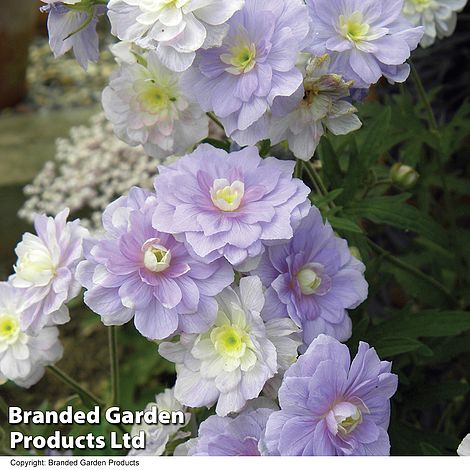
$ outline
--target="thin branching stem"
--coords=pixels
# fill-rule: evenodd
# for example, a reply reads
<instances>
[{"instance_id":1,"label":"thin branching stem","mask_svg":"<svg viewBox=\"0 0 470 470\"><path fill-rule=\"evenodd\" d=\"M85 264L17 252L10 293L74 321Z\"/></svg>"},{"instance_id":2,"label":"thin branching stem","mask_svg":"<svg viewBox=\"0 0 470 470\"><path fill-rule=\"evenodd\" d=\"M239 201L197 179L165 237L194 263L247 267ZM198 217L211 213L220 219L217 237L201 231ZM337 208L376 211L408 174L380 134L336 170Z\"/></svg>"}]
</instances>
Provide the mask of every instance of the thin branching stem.
<instances>
[{"instance_id":1,"label":"thin branching stem","mask_svg":"<svg viewBox=\"0 0 470 470\"><path fill-rule=\"evenodd\" d=\"M67 385L76 392L82 397L86 398L89 402L95 405L102 406L104 405L104 402L93 394L93 393L87 390L65 372L56 366L51 365L46 369L54 375L65 384Z\"/></svg>"},{"instance_id":2,"label":"thin branching stem","mask_svg":"<svg viewBox=\"0 0 470 470\"><path fill-rule=\"evenodd\" d=\"M223 125L219 119L211 112L206 112L207 116L219 127L225 132L225 129Z\"/></svg>"},{"instance_id":3,"label":"thin branching stem","mask_svg":"<svg viewBox=\"0 0 470 470\"><path fill-rule=\"evenodd\" d=\"M118 405L120 400L120 394L119 371L119 363L117 343L117 326L109 326L108 331L109 351L110 357L111 397L111 401L112 405Z\"/></svg>"}]
</instances>

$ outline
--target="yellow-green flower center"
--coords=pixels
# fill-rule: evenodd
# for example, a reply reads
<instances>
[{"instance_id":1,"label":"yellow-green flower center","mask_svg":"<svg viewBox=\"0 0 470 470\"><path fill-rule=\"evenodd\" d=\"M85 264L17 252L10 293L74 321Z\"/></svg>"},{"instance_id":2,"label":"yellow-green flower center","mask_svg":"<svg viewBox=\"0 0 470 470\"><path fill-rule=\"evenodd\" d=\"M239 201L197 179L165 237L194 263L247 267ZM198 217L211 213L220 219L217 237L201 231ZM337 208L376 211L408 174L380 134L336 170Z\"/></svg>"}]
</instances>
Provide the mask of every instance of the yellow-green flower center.
<instances>
[{"instance_id":1,"label":"yellow-green flower center","mask_svg":"<svg viewBox=\"0 0 470 470\"><path fill-rule=\"evenodd\" d=\"M167 269L170 265L171 261L171 251L162 246L158 245L156 246L151 246L146 249L144 253L144 264L147 269L155 273L162 272Z\"/></svg>"},{"instance_id":2,"label":"yellow-green flower center","mask_svg":"<svg viewBox=\"0 0 470 470\"><path fill-rule=\"evenodd\" d=\"M307 295L311 295L315 293L320 286L322 281L321 277L312 269L308 268L305 268L297 273L297 278L302 294Z\"/></svg>"},{"instance_id":3,"label":"yellow-green flower center","mask_svg":"<svg viewBox=\"0 0 470 470\"><path fill-rule=\"evenodd\" d=\"M155 82L149 81L146 86L143 86L139 94L139 100L142 104L146 111L150 113L155 114L169 108L171 104L176 101L176 97L171 93L171 90L157 85Z\"/></svg>"},{"instance_id":4,"label":"yellow-green flower center","mask_svg":"<svg viewBox=\"0 0 470 470\"><path fill-rule=\"evenodd\" d=\"M135 84L135 85L139 102L144 110L151 114L158 114L171 108L172 104L177 101L177 96L175 88L167 83L158 83L152 79L140 81Z\"/></svg>"},{"instance_id":5,"label":"yellow-green flower center","mask_svg":"<svg viewBox=\"0 0 470 470\"><path fill-rule=\"evenodd\" d=\"M243 357L247 348L251 343L249 336L242 329L235 325L222 325L224 326L217 327L213 329L210 335L211 340L213 343L216 350L222 357L235 358L239 359Z\"/></svg>"},{"instance_id":6,"label":"yellow-green flower center","mask_svg":"<svg viewBox=\"0 0 470 470\"><path fill-rule=\"evenodd\" d=\"M243 73L248 73L256 66L256 47L254 43L250 43L241 39L240 42L230 50L230 53L222 54L221 59L223 62L230 66L227 71L235 75L239 75Z\"/></svg>"},{"instance_id":7,"label":"yellow-green flower center","mask_svg":"<svg viewBox=\"0 0 470 470\"><path fill-rule=\"evenodd\" d=\"M20 329L19 322L18 318L8 313L3 313L5 314L0 314L0 343L5 342L9 344L15 342L17 338L20 333Z\"/></svg>"},{"instance_id":8,"label":"yellow-green flower center","mask_svg":"<svg viewBox=\"0 0 470 470\"><path fill-rule=\"evenodd\" d=\"M211 198L214 205L221 210L225 212L232 212L237 210L241 205L245 190L244 189L244 185L241 181L237 180L230 184L230 182L226 179L216 179L210 191Z\"/></svg>"},{"instance_id":9,"label":"yellow-green flower center","mask_svg":"<svg viewBox=\"0 0 470 470\"><path fill-rule=\"evenodd\" d=\"M339 19L340 23L340 30L342 35L346 38L353 42L359 42L367 39L367 35L370 29L370 27L364 20L362 13L357 11L349 16L341 15Z\"/></svg>"},{"instance_id":10,"label":"yellow-green flower center","mask_svg":"<svg viewBox=\"0 0 470 470\"><path fill-rule=\"evenodd\" d=\"M340 422L338 424L338 430L343 434L350 434L362 421L362 414L359 408L356 408L356 410L354 414L344 419Z\"/></svg>"},{"instance_id":11,"label":"yellow-green flower center","mask_svg":"<svg viewBox=\"0 0 470 470\"><path fill-rule=\"evenodd\" d=\"M430 5L432 0L410 0L414 5L424 7L426 8L427 7Z\"/></svg>"}]
</instances>

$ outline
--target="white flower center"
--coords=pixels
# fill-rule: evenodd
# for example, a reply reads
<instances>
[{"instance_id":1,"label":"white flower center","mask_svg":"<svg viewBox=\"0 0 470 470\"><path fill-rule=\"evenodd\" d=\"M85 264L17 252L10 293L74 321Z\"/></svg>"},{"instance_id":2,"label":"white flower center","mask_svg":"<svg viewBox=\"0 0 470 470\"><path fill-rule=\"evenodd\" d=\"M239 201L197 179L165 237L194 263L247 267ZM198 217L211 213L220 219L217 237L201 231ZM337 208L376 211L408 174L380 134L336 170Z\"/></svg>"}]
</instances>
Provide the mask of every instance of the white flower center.
<instances>
[{"instance_id":1,"label":"white flower center","mask_svg":"<svg viewBox=\"0 0 470 470\"><path fill-rule=\"evenodd\" d=\"M163 245L153 245L153 244L145 248L144 253L144 265L147 270L157 273L165 271L170 265L171 261L171 251L166 249Z\"/></svg>"},{"instance_id":2,"label":"white flower center","mask_svg":"<svg viewBox=\"0 0 470 470\"><path fill-rule=\"evenodd\" d=\"M311 268L304 268L297 274L297 278L302 294L307 295L311 295L316 293L321 284L322 280L320 276Z\"/></svg>"},{"instance_id":3,"label":"white flower center","mask_svg":"<svg viewBox=\"0 0 470 470\"><path fill-rule=\"evenodd\" d=\"M56 267L49 251L37 236L30 235L19 244L17 249L18 259L15 269L17 277L31 283L38 285L47 285L55 274Z\"/></svg>"},{"instance_id":4,"label":"white flower center","mask_svg":"<svg viewBox=\"0 0 470 470\"><path fill-rule=\"evenodd\" d=\"M344 435L347 435L354 431L357 426L362 423L362 414L361 410L356 406L349 403L347 408L343 406L336 406L333 410L334 415L337 425L338 432Z\"/></svg>"},{"instance_id":5,"label":"white flower center","mask_svg":"<svg viewBox=\"0 0 470 470\"><path fill-rule=\"evenodd\" d=\"M6 312L0 314L0 345L4 344L9 345L16 343L19 337L22 333L20 329L19 319L15 316Z\"/></svg>"},{"instance_id":6,"label":"white flower center","mask_svg":"<svg viewBox=\"0 0 470 470\"><path fill-rule=\"evenodd\" d=\"M240 206L245 192L244 183L236 179L231 185L228 180L224 178L225 179L216 179L210 191L211 198L214 205L221 210L225 212L232 212L237 210Z\"/></svg>"},{"instance_id":7,"label":"white flower center","mask_svg":"<svg viewBox=\"0 0 470 470\"><path fill-rule=\"evenodd\" d=\"M361 12L356 11L350 16L341 15L339 19L340 33L347 39L354 43L366 40L370 27L367 23L364 22L364 18Z\"/></svg>"}]
</instances>

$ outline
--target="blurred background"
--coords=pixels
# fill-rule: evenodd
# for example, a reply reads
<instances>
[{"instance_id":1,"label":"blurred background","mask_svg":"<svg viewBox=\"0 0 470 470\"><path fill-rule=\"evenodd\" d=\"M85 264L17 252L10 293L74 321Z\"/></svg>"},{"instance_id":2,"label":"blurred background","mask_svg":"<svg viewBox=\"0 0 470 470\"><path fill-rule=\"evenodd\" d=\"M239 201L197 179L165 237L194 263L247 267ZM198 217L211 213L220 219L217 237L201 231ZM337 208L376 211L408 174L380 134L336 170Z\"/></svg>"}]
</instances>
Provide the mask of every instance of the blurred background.
<instances>
[{"instance_id":1,"label":"blurred background","mask_svg":"<svg viewBox=\"0 0 470 470\"><path fill-rule=\"evenodd\" d=\"M0 33L0 280L6 280L15 262L14 248L24 232L32 229L30 220L33 210L43 210L50 213L61 206L70 205L74 215L85 217L90 228L96 227L98 213L108 201L134 184L150 186L156 164L137 149L130 149L116 139L100 114L100 95L115 64L109 49L111 42L105 17L100 25L101 59L98 64L91 64L87 72L81 69L71 54L55 60L48 46L46 22L47 15L39 12L40 0L1 0ZM449 120L470 94L470 7L460 14L456 34L428 49L415 51L413 59L427 89L431 94L435 110L441 123ZM106 329L100 327L100 319L80 305L72 307L73 321L60 329L65 349L64 358L58 365L101 397L108 392L108 357ZM159 392L174 382L172 365L157 357L155 344L142 340L131 324L119 330L122 383L122 406L129 409L141 409ZM28 408L53 406L57 408L74 400L54 377L47 376L28 392L9 385L0 388L0 393L8 402ZM446 432L446 414L450 417L452 438L442 444L447 450L455 448L470 416L469 408L461 417L452 417L452 412L463 407L449 408L448 403L437 400L436 408L425 412L407 409L400 416L400 421L415 424L420 427ZM457 191L459 221L462 227L469 228L469 217L468 158L454 159L449 164L449 173L467 177L454 181L462 186ZM379 311L388 305L397 308L406 306L409 299L396 283L387 284L386 292L375 292L367 308ZM407 451L405 441L413 441L413 434L391 431L398 453ZM372 94L372 101L386 94L400 94L400 88L381 84ZM388 230L384 235L398 249L407 243L399 232ZM442 448L436 443L415 452L431 453ZM470 144L468 137L458 155L468 155ZM434 372L438 381L444 371L441 363ZM416 95L411 85L410 93ZM470 341L468 334L463 341Z\"/></svg>"}]
</instances>

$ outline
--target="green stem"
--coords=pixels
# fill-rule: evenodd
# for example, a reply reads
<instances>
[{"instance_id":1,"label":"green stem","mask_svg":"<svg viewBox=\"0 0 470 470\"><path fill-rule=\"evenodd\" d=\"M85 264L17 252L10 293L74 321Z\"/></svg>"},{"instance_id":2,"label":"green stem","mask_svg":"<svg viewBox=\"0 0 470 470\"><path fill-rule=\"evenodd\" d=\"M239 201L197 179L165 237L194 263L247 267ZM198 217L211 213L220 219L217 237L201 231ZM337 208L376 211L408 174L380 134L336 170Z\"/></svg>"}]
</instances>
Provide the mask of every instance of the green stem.
<instances>
[{"instance_id":1,"label":"green stem","mask_svg":"<svg viewBox=\"0 0 470 470\"><path fill-rule=\"evenodd\" d=\"M307 163L303 161L302 167L303 165L303 168L307 173L312 184L318 196L323 197L324 195L321 190L314 176L311 171L311 169Z\"/></svg>"},{"instance_id":2,"label":"green stem","mask_svg":"<svg viewBox=\"0 0 470 470\"><path fill-rule=\"evenodd\" d=\"M84 388L77 382L66 373L57 367L55 366L48 366L47 369L60 380L67 385L81 396L86 398L89 402L99 406L103 406L104 402L98 398L93 394Z\"/></svg>"},{"instance_id":3,"label":"green stem","mask_svg":"<svg viewBox=\"0 0 470 470\"><path fill-rule=\"evenodd\" d=\"M417 278L427 283L432 286L443 294L452 304L456 303L455 299L449 291L439 282L433 278L427 275L418 269L401 260L393 255L388 251L384 249L368 238L367 241L368 243L375 252L380 255L387 260L392 264L401 269L411 274Z\"/></svg>"},{"instance_id":4,"label":"green stem","mask_svg":"<svg viewBox=\"0 0 470 470\"><path fill-rule=\"evenodd\" d=\"M209 118L219 127L225 132L225 129L223 125L220 121L212 112L207 112L209 113L206 113Z\"/></svg>"},{"instance_id":5,"label":"green stem","mask_svg":"<svg viewBox=\"0 0 470 470\"><path fill-rule=\"evenodd\" d=\"M197 438L198 434L198 426L197 417L195 413L193 412L191 416L191 421L190 419L191 427L191 437L193 438Z\"/></svg>"},{"instance_id":6,"label":"green stem","mask_svg":"<svg viewBox=\"0 0 470 470\"><path fill-rule=\"evenodd\" d=\"M294 169L294 178L298 178L301 179L302 175L302 169L303 163L301 160L297 160Z\"/></svg>"},{"instance_id":7,"label":"green stem","mask_svg":"<svg viewBox=\"0 0 470 470\"><path fill-rule=\"evenodd\" d=\"M117 326L112 326L108 328L108 338L109 344L110 364L111 386L111 401L112 405L117 405L120 400L119 373L119 364L117 342Z\"/></svg>"},{"instance_id":8,"label":"green stem","mask_svg":"<svg viewBox=\"0 0 470 470\"><path fill-rule=\"evenodd\" d=\"M307 162L307 170L312 176L315 179L323 194L325 196L329 193L320 175L316 169L311 162ZM335 207L335 205L333 201L331 206Z\"/></svg>"},{"instance_id":9,"label":"green stem","mask_svg":"<svg viewBox=\"0 0 470 470\"><path fill-rule=\"evenodd\" d=\"M412 64L410 60L411 66L411 71L412 77L414 81L419 95L425 107L429 123L432 129L436 131L440 131L432 107L431 103L425 89L422 81L416 68L413 63Z\"/></svg>"},{"instance_id":10,"label":"green stem","mask_svg":"<svg viewBox=\"0 0 470 470\"><path fill-rule=\"evenodd\" d=\"M57 367L55 366L48 366L47 369L56 376L56 377L75 391L82 397L86 397L89 402L100 407L100 408L104 408L105 404L103 401L87 390L85 389L77 382L66 373ZM128 432L124 425L121 423L114 425L124 434Z\"/></svg>"}]
</instances>

